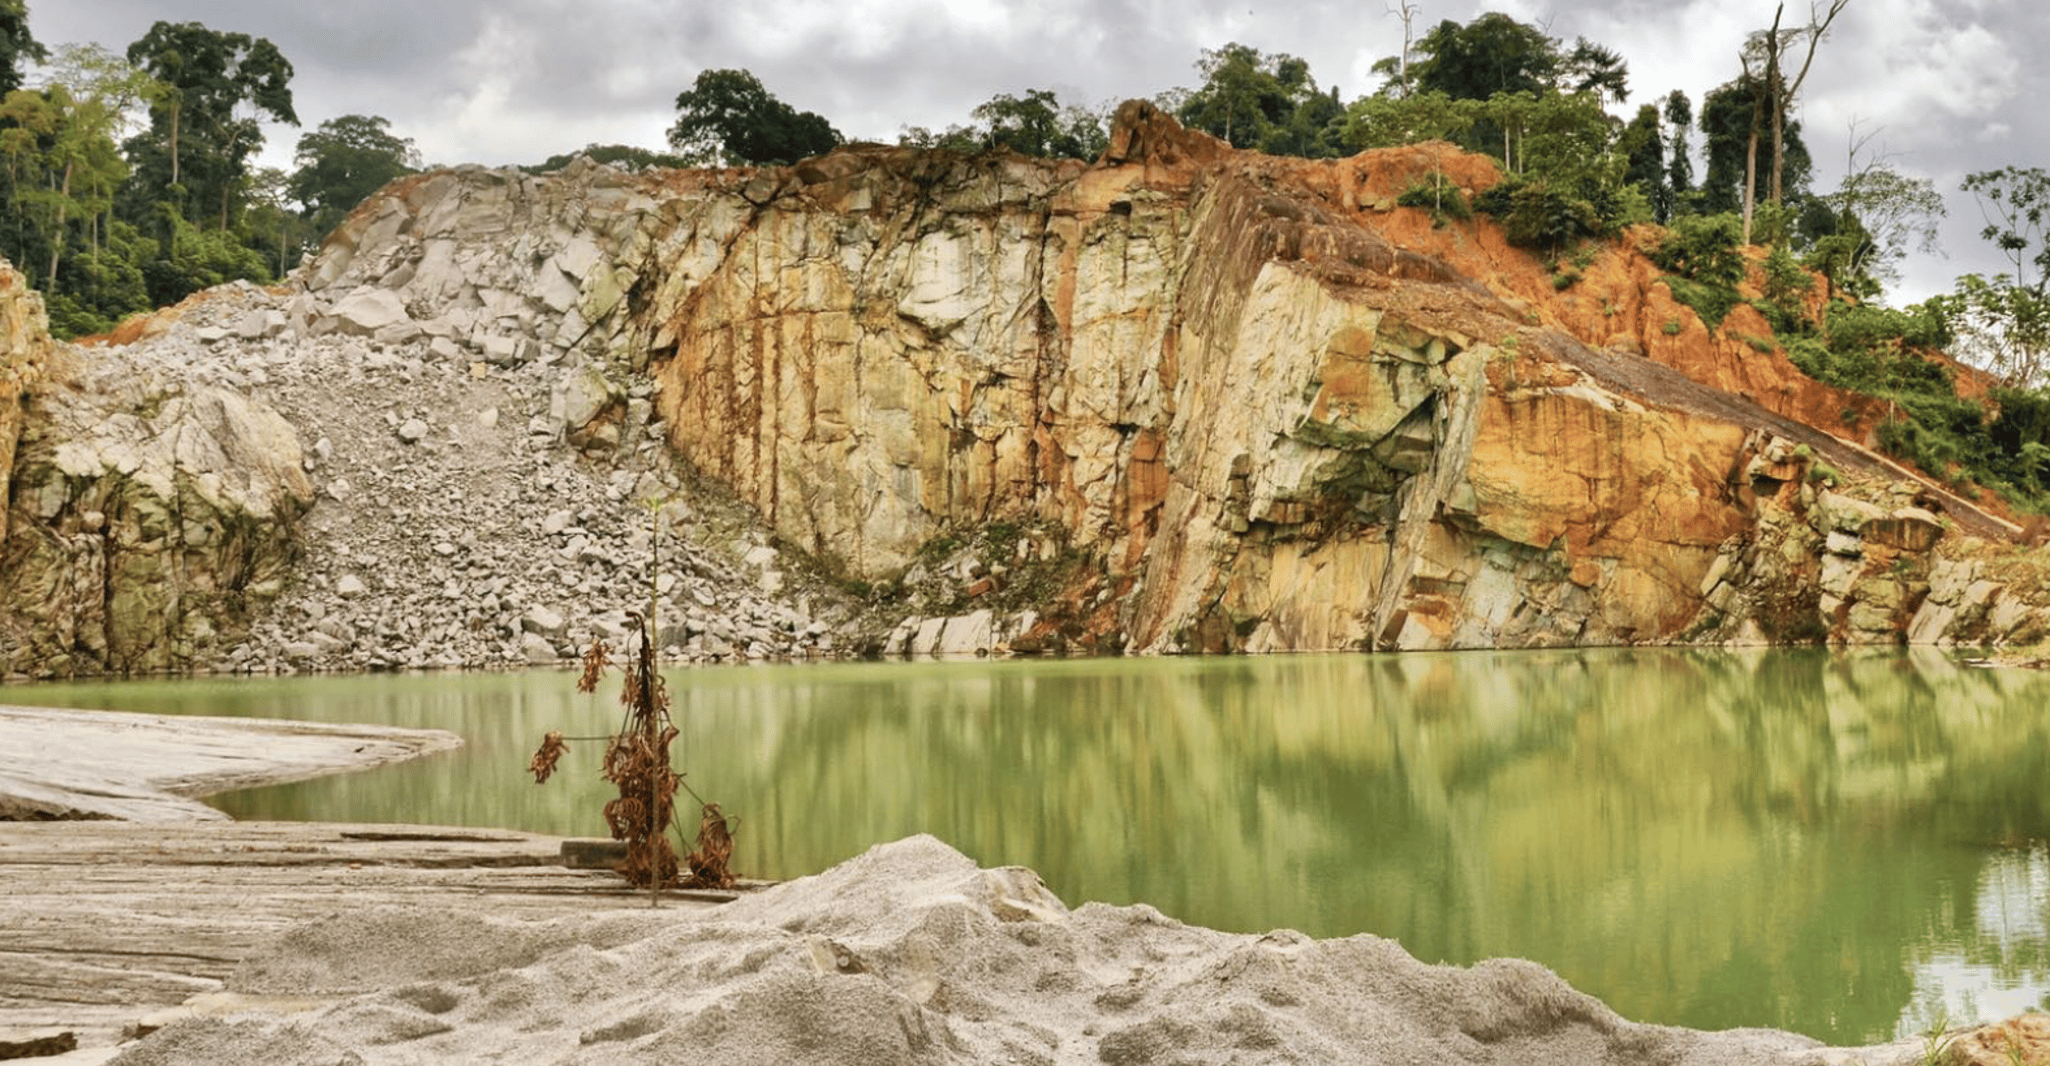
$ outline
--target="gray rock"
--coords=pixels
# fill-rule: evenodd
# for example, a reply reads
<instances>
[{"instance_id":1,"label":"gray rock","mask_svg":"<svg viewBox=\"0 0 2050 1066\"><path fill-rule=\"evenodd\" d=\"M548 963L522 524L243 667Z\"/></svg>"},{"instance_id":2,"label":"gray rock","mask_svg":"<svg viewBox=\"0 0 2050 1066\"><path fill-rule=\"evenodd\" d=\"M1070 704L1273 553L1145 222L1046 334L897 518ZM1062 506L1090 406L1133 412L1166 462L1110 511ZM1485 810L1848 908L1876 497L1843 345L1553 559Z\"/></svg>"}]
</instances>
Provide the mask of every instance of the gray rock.
<instances>
[{"instance_id":1,"label":"gray rock","mask_svg":"<svg viewBox=\"0 0 2050 1066\"><path fill-rule=\"evenodd\" d=\"M521 618L521 629L528 634L538 634L556 638L562 637L567 630L567 622L561 614L544 605L536 605L528 609Z\"/></svg>"},{"instance_id":2,"label":"gray rock","mask_svg":"<svg viewBox=\"0 0 2050 1066\"><path fill-rule=\"evenodd\" d=\"M337 330L348 334L369 336L410 321L410 316L398 294L388 289L365 287L356 290L345 296L334 305L331 312Z\"/></svg>"},{"instance_id":3,"label":"gray rock","mask_svg":"<svg viewBox=\"0 0 2050 1066\"><path fill-rule=\"evenodd\" d=\"M412 418L404 421L397 429L397 433L400 439L409 444L417 443L426 437L429 432L429 427L425 422L417 418Z\"/></svg>"},{"instance_id":4,"label":"gray rock","mask_svg":"<svg viewBox=\"0 0 2050 1066\"><path fill-rule=\"evenodd\" d=\"M360 597L368 591L364 582L354 574L345 574L336 583L336 593L345 598L353 598Z\"/></svg>"}]
</instances>

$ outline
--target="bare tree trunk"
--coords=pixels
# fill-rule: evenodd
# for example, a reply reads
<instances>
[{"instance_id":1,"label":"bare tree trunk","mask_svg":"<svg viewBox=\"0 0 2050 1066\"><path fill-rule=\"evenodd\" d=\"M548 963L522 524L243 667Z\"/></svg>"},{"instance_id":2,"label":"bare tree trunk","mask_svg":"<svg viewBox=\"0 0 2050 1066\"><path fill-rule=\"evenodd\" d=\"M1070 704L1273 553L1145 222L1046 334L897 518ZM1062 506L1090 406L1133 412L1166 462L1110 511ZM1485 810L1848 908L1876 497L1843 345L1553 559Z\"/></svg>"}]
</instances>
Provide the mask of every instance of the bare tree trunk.
<instances>
[{"instance_id":1,"label":"bare tree trunk","mask_svg":"<svg viewBox=\"0 0 2050 1066\"><path fill-rule=\"evenodd\" d=\"M1784 8L1783 4L1776 8L1775 19L1770 31L1766 73L1766 91L1771 102L1772 116L1772 151L1769 198L1777 206L1783 202L1782 178L1784 151L1784 117L1787 101L1781 92L1779 59L1780 49L1779 29Z\"/></svg>"},{"instance_id":2,"label":"bare tree trunk","mask_svg":"<svg viewBox=\"0 0 2050 1066\"><path fill-rule=\"evenodd\" d=\"M55 227L52 237L52 248L50 265L45 286L47 293L54 295L57 291L57 277L64 240L63 228L67 219L69 191L75 163L67 161L61 188Z\"/></svg>"},{"instance_id":3,"label":"bare tree trunk","mask_svg":"<svg viewBox=\"0 0 2050 1066\"><path fill-rule=\"evenodd\" d=\"M1759 136L1756 122L1754 121L1747 144L1745 191L1742 216L1742 242L1747 245L1751 243L1754 217Z\"/></svg>"}]
</instances>

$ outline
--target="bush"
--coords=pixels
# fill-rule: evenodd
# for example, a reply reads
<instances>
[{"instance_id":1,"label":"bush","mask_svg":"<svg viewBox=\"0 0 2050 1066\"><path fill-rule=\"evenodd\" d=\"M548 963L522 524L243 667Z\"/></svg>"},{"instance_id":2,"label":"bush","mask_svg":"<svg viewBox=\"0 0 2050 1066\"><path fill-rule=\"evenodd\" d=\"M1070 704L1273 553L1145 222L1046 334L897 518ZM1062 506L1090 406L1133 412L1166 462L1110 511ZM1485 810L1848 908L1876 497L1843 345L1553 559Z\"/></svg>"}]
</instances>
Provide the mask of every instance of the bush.
<instances>
[{"instance_id":1,"label":"bush","mask_svg":"<svg viewBox=\"0 0 2050 1066\"><path fill-rule=\"evenodd\" d=\"M1433 171L1404 191L1395 201L1401 206L1431 210L1435 218L1441 222L1447 218L1463 221L1472 218L1472 208L1461 190L1442 173Z\"/></svg>"},{"instance_id":2,"label":"bush","mask_svg":"<svg viewBox=\"0 0 2050 1066\"><path fill-rule=\"evenodd\" d=\"M1742 234L1741 220L1736 215L1726 213L1706 216L1689 216L1675 220L1665 239L1650 253L1650 257L1661 269L1689 280L1733 289L1746 275L1745 261L1739 250Z\"/></svg>"},{"instance_id":3,"label":"bush","mask_svg":"<svg viewBox=\"0 0 2050 1066\"><path fill-rule=\"evenodd\" d=\"M1741 298L1733 287L1689 280L1678 276L1670 275L1659 279L1669 290L1676 301L1693 309L1710 329L1719 328L1730 310L1741 302Z\"/></svg>"}]
</instances>

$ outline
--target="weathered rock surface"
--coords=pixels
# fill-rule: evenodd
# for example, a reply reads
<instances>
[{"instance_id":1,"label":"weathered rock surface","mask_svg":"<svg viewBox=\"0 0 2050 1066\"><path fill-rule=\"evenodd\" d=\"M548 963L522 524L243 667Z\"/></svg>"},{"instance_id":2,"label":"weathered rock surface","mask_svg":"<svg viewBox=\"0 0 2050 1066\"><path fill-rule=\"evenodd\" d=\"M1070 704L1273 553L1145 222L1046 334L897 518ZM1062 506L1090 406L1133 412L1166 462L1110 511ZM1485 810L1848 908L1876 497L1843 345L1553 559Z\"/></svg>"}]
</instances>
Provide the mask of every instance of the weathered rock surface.
<instances>
[{"instance_id":1,"label":"weathered rock surface","mask_svg":"<svg viewBox=\"0 0 2050 1066\"><path fill-rule=\"evenodd\" d=\"M369 768L459 747L462 739L445 731L264 720L145 715L112 712L0 706L0 821L103 819L146 822L221 821L227 817L196 799L221 792L296 781L328 773Z\"/></svg>"},{"instance_id":2,"label":"weathered rock surface","mask_svg":"<svg viewBox=\"0 0 2050 1066\"><path fill-rule=\"evenodd\" d=\"M236 391L182 380L66 346L44 357L37 390L23 407L11 470L6 533L0 549L0 666L37 675L158 670L190 667L216 645L223 631L245 624L283 585L295 552L291 523L313 499L295 434L276 413ZM38 305L27 316L30 334L43 334ZM22 314L19 301L0 318Z\"/></svg>"},{"instance_id":3,"label":"weathered rock surface","mask_svg":"<svg viewBox=\"0 0 2050 1066\"><path fill-rule=\"evenodd\" d=\"M1676 641L2012 639L2044 628L2036 586L2009 580L1974 603L1931 597L1926 575L1939 561L2015 528L1828 430L1857 402L1692 319L1627 242L1598 250L1583 282L1561 295L1533 256L1506 245L1490 222L1441 227L1393 198L1432 167L1477 190L1494 179L1487 164L1440 145L1313 162L1237 153L1137 102L1121 109L1111 150L1096 165L858 146L782 169L630 173L582 162L545 177L467 168L405 178L362 205L288 288L225 290L122 329L122 358L239 391L277 411L296 431L318 499L299 526L303 558L250 635L184 661L233 669L538 662L625 631L624 607L655 597L660 644L686 659L773 657L848 647L966 654L1067 647L1157 652L1528 646Z\"/></svg>"}]
</instances>

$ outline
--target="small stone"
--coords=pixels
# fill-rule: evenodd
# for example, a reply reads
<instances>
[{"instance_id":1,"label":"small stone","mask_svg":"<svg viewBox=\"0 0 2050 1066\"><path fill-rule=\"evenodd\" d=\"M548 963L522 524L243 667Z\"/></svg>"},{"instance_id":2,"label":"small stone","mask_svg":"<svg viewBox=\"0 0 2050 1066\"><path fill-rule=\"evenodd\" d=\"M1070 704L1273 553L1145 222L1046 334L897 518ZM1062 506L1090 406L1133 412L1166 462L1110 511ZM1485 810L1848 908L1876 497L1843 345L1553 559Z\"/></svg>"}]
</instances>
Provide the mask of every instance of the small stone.
<instances>
[{"instance_id":1,"label":"small stone","mask_svg":"<svg viewBox=\"0 0 2050 1066\"><path fill-rule=\"evenodd\" d=\"M354 598L365 594L368 590L364 582L354 574L345 574L336 583L336 593L345 598Z\"/></svg>"},{"instance_id":2,"label":"small stone","mask_svg":"<svg viewBox=\"0 0 2050 1066\"><path fill-rule=\"evenodd\" d=\"M417 418L406 419L398 428L397 433L400 439L406 443L411 444L417 443L428 435L429 427L425 422Z\"/></svg>"}]
</instances>

